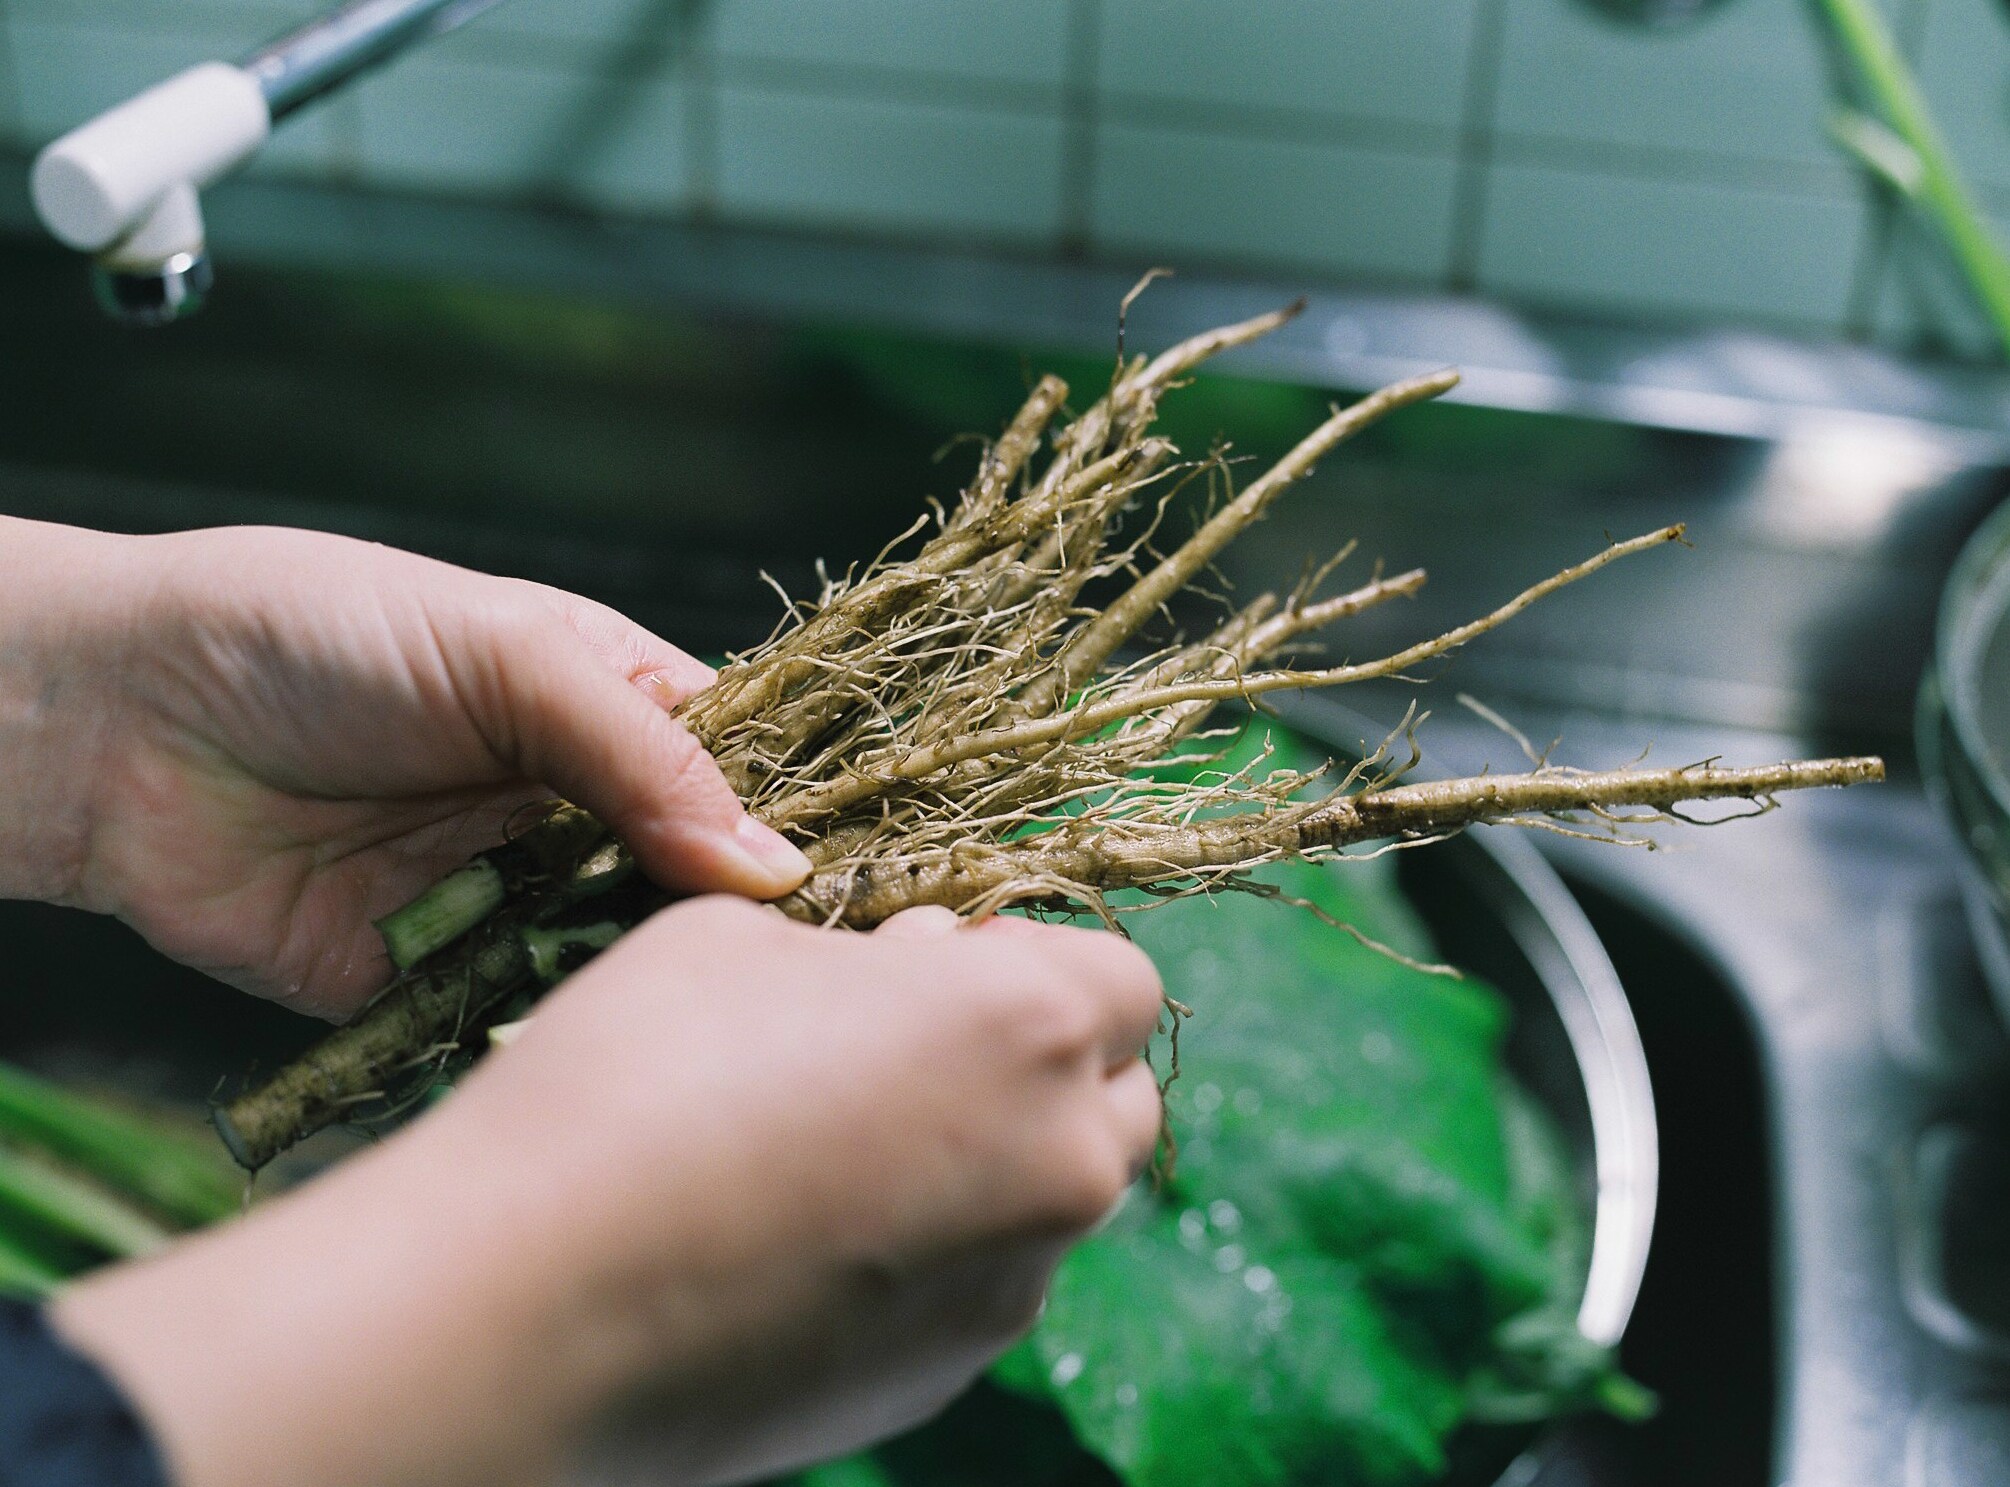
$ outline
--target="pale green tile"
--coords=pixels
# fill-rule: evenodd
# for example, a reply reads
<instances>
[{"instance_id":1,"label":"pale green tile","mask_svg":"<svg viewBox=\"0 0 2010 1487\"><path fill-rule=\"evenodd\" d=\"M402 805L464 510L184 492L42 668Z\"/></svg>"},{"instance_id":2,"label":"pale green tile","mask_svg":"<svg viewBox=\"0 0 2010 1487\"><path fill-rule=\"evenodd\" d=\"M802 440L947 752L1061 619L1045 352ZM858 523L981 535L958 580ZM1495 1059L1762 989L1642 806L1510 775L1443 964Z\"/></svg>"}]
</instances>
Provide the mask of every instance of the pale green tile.
<instances>
[{"instance_id":1,"label":"pale green tile","mask_svg":"<svg viewBox=\"0 0 2010 1487\"><path fill-rule=\"evenodd\" d=\"M1181 129L1109 126L1099 136L1091 230L1098 245L1127 252L1240 264L1275 264L1379 280L1429 284L1444 274L1449 259L1456 167L1451 157L1218 135Z\"/></svg>"},{"instance_id":2,"label":"pale green tile","mask_svg":"<svg viewBox=\"0 0 2010 1487\"><path fill-rule=\"evenodd\" d=\"M1867 207L1856 198L1640 179L1556 168L1504 165L1491 171L1479 267L1481 288L1513 298L1646 316L1749 318L1831 329L1843 321L1867 225Z\"/></svg>"},{"instance_id":3,"label":"pale green tile","mask_svg":"<svg viewBox=\"0 0 2010 1487\"><path fill-rule=\"evenodd\" d=\"M1935 0L1929 9L1919 69L1922 88L1955 154L1972 179L2001 188L2010 188L2010 10L1999 0Z\"/></svg>"},{"instance_id":4,"label":"pale green tile","mask_svg":"<svg viewBox=\"0 0 2010 1487\"><path fill-rule=\"evenodd\" d=\"M84 25L16 16L11 6L5 16L18 86L19 132L32 142L44 142L138 92L198 62L230 56L243 49L244 23L181 24L164 27ZM255 170L286 175L316 175L336 166L342 158L341 141L327 118L309 112L282 125L252 163Z\"/></svg>"},{"instance_id":5,"label":"pale green tile","mask_svg":"<svg viewBox=\"0 0 2010 1487\"><path fill-rule=\"evenodd\" d=\"M728 213L785 223L984 237L1028 243L1049 243L1061 224L1063 129L1060 119L926 104L726 86L720 90L720 202Z\"/></svg>"},{"instance_id":6,"label":"pale green tile","mask_svg":"<svg viewBox=\"0 0 2010 1487\"><path fill-rule=\"evenodd\" d=\"M233 27L249 46L265 38L266 32L292 25L330 9L329 0L7 0L0 8L9 19L56 23L127 27L153 32L189 29L199 32Z\"/></svg>"},{"instance_id":7,"label":"pale green tile","mask_svg":"<svg viewBox=\"0 0 2010 1487\"><path fill-rule=\"evenodd\" d=\"M1843 168L1823 123L1832 103L1814 5L1795 0L1733 0L1684 25L1651 29L1613 20L1580 0L1507 0L1497 104L1497 127L1505 134L1660 152L1696 152L1840 172Z\"/></svg>"},{"instance_id":8,"label":"pale green tile","mask_svg":"<svg viewBox=\"0 0 2010 1487\"><path fill-rule=\"evenodd\" d=\"M1214 105L1305 110L1323 114L1390 120L1450 130L1460 118L1477 0L1105 0L1099 55L1102 86L1124 92Z\"/></svg>"},{"instance_id":9,"label":"pale green tile","mask_svg":"<svg viewBox=\"0 0 2010 1487\"><path fill-rule=\"evenodd\" d=\"M23 144L27 137L25 127L21 124L12 47L5 18L4 0L0 0L0 141Z\"/></svg>"},{"instance_id":10,"label":"pale green tile","mask_svg":"<svg viewBox=\"0 0 2010 1487\"><path fill-rule=\"evenodd\" d=\"M1025 84L1060 85L1065 72L1070 0L758 0L712 0L708 8L715 45L723 58L879 68Z\"/></svg>"},{"instance_id":11,"label":"pale green tile","mask_svg":"<svg viewBox=\"0 0 2010 1487\"><path fill-rule=\"evenodd\" d=\"M30 135L51 136L196 63L230 54L247 40L244 30L81 23L72 20L15 14L10 7L5 16L20 86L21 124Z\"/></svg>"},{"instance_id":12,"label":"pale green tile","mask_svg":"<svg viewBox=\"0 0 2010 1487\"><path fill-rule=\"evenodd\" d=\"M684 83L675 75L619 77L421 52L409 55L355 88L361 112L362 168L367 177L404 186L436 186L460 192L574 197L600 205L656 211L679 207L688 193Z\"/></svg>"},{"instance_id":13,"label":"pale green tile","mask_svg":"<svg viewBox=\"0 0 2010 1487\"><path fill-rule=\"evenodd\" d=\"M604 51L609 46L657 46L673 44L686 30L685 20L698 0L509 0L471 22L467 32L587 43Z\"/></svg>"}]
</instances>

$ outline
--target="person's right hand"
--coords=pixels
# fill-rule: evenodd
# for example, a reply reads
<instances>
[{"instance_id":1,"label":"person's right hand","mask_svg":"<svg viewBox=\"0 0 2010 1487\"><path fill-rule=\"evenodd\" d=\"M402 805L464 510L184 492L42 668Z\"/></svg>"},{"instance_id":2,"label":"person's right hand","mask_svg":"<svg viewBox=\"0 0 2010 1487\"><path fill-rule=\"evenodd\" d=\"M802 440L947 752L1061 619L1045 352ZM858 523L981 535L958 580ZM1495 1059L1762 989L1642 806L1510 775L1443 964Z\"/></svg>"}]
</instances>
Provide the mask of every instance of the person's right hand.
<instances>
[{"instance_id":1,"label":"person's right hand","mask_svg":"<svg viewBox=\"0 0 2010 1487\"><path fill-rule=\"evenodd\" d=\"M442 1108L378 1150L223 1230L82 1284L57 1302L58 1327L126 1384L158 1430L184 1487L284 1481L298 1487L536 1480L618 1404L652 1423L661 1483L739 1480L837 1453L920 1420L946 1402L1031 1321L1062 1248L1100 1220L1150 1159L1161 1120L1155 1077L1138 1056L1160 1013L1160 984L1143 955L1114 935L1007 921L959 928L945 911L914 911L869 936L804 929L768 909L716 897L679 904L639 928L545 1001L518 1042L488 1060Z\"/></svg>"}]
</instances>

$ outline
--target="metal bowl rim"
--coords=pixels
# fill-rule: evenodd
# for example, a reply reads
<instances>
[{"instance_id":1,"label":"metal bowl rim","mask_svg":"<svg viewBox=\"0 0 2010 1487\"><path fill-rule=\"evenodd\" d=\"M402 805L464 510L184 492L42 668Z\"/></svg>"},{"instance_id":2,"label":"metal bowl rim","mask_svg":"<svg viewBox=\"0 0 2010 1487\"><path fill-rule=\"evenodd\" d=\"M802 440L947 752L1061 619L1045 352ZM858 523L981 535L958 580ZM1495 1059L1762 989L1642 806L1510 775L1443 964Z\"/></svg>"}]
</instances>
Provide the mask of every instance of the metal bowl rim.
<instances>
[{"instance_id":1,"label":"metal bowl rim","mask_svg":"<svg viewBox=\"0 0 2010 1487\"><path fill-rule=\"evenodd\" d=\"M1499 829L1471 832L1430 849L1472 855L1460 868L1471 876L1542 983L1571 1047L1588 1106L1595 1177L1591 1252L1577 1321L1586 1338L1602 1345L1617 1345L1630 1321L1645 1273L1658 1201L1659 1158L1657 1116L1645 1050L1620 978L1591 923L1556 871L1526 837ZM1388 729L1325 697L1295 697L1275 709L1284 724L1341 749L1347 740L1380 738ZM1427 753L1412 775L1437 776Z\"/></svg>"}]
</instances>

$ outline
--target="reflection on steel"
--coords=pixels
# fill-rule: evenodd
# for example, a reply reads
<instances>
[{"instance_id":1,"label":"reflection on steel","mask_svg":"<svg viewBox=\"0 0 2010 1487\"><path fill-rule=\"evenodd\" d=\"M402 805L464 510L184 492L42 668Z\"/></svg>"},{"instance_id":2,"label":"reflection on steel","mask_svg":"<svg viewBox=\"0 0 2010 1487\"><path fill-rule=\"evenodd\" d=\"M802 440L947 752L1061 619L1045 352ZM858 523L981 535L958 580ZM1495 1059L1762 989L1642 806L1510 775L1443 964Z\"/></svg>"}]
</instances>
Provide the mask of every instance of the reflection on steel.
<instances>
[{"instance_id":1,"label":"reflection on steel","mask_svg":"<svg viewBox=\"0 0 2010 1487\"><path fill-rule=\"evenodd\" d=\"M236 64L258 81L275 122L366 69L391 58L410 44L453 30L495 5L500 0L353 0L252 52Z\"/></svg>"}]
</instances>

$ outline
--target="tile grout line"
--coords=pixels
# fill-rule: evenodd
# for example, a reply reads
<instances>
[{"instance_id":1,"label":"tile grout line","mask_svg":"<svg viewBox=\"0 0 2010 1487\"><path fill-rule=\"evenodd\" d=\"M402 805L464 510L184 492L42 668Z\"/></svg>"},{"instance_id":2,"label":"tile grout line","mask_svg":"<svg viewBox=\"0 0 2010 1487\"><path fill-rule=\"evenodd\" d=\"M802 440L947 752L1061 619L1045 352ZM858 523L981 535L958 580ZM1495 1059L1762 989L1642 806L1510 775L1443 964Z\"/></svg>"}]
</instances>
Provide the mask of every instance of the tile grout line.
<instances>
[{"instance_id":1,"label":"tile grout line","mask_svg":"<svg viewBox=\"0 0 2010 1487\"><path fill-rule=\"evenodd\" d=\"M1098 166L1101 123L1099 77L1104 19L1103 0L1070 0L1062 101L1064 128L1060 179L1061 203L1058 250L1063 257L1082 258L1091 250L1094 193Z\"/></svg>"},{"instance_id":2,"label":"tile grout line","mask_svg":"<svg viewBox=\"0 0 2010 1487\"><path fill-rule=\"evenodd\" d=\"M332 143L331 157L326 170L331 181L351 188L364 184L368 175L369 161L366 137L366 99L353 89L323 103L328 112L327 127Z\"/></svg>"},{"instance_id":3,"label":"tile grout line","mask_svg":"<svg viewBox=\"0 0 2010 1487\"><path fill-rule=\"evenodd\" d=\"M1494 150L1500 77L1504 60L1505 0L1480 0L1481 8L1475 25L1461 116L1445 287L1454 292L1470 292L1476 285L1484 233L1484 221Z\"/></svg>"},{"instance_id":4,"label":"tile grout line","mask_svg":"<svg viewBox=\"0 0 2010 1487\"><path fill-rule=\"evenodd\" d=\"M1487 167L1510 165L1580 172L1625 179L1834 199L1855 197L1858 177L1840 157L1830 164L1814 164L1600 140L1535 135L1497 128L1490 133Z\"/></svg>"},{"instance_id":5,"label":"tile grout line","mask_svg":"<svg viewBox=\"0 0 2010 1487\"><path fill-rule=\"evenodd\" d=\"M0 138L16 138L27 144L9 17L9 0L0 0Z\"/></svg>"},{"instance_id":6,"label":"tile grout line","mask_svg":"<svg viewBox=\"0 0 2010 1487\"><path fill-rule=\"evenodd\" d=\"M930 104L989 112L1020 113L1046 118L1069 106L1072 83L1049 84L997 79L924 67L871 65L854 62L822 63L748 57L720 57L714 67L720 82L784 92Z\"/></svg>"},{"instance_id":7,"label":"tile grout line","mask_svg":"<svg viewBox=\"0 0 2010 1487\"><path fill-rule=\"evenodd\" d=\"M718 58L713 24L716 7L705 0L699 0L685 9L690 31L685 55L686 83L684 114L688 138L685 216L696 223L715 220L719 213L722 170L721 111Z\"/></svg>"}]
</instances>

